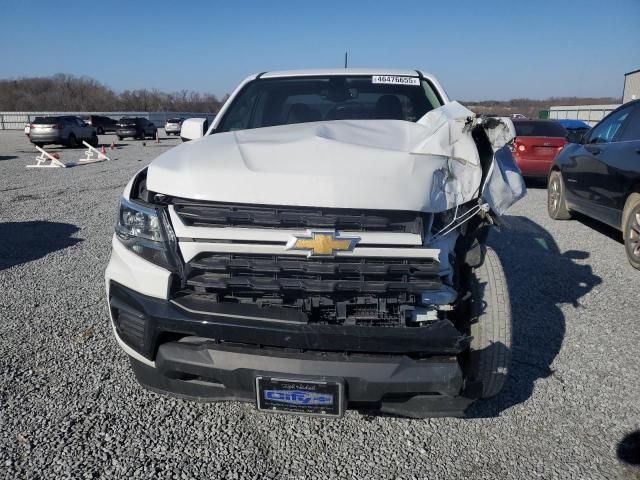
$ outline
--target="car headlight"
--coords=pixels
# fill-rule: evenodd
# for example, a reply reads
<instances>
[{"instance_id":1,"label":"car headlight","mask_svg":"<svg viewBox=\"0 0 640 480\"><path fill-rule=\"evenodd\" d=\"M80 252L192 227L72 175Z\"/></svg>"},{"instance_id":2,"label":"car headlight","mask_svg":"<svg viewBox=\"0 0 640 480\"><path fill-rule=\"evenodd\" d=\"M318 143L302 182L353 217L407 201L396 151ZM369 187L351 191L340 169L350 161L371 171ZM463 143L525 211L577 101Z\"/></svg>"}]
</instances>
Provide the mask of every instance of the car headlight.
<instances>
[{"instance_id":1,"label":"car headlight","mask_svg":"<svg viewBox=\"0 0 640 480\"><path fill-rule=\"evenodd\" d=\"M115 231L116 235L125 247L145 259L164 268L175 270L177 266L173 256L175 241L175 235L168 220L166 213L163 209L143 206L121 198Z\"/></svg>"}]
</instances>

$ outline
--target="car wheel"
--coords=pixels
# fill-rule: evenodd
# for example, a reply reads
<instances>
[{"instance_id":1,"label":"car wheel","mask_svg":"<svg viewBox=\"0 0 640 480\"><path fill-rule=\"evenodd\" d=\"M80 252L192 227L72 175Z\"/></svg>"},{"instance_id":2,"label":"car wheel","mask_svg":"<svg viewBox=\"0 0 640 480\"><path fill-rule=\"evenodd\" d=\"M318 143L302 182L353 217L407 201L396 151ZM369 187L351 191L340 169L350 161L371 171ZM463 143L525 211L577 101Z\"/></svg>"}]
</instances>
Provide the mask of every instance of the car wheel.
<instances>
[{"instance_id":1,"label":"car wheel","mask_svg":"<svg viewBox=\"0 0 640 480\"><path fill-rule=\"evenodd\" d=\"M77 148L78 144L76 137L74 134L70 134L67 140L67 146L70 148Z\"/></svg>"},{"instance_id":2,"label":"car wheel","mask_svg":"<svg viewBox=\"0 0 640 480\"><path fill-rule=\"evenodd\" d=\"M571 212L567 209L566 204L564 187L561 172L554 169L549 176L547 190L547 201L548 213L551 218L557 220L567 220L572 218Z\"/></svg>"},{"instance_id":3,"label":"car wheel","mask_svg":"<svg viewBox=\"0 0 640 480\"><path fill-rule=\"evenodd\" d=\"M512 341L512 317L506 279L500 260L494 250L487 248L484 260L480 267L473 269L471 277L471 311L473 322L470 329L472 338L470 346L470 370L472 379L481 383L481 398L488 398L494 396L500 392L508 376L511 355Z\"/></svg>"},{"instance_id":4,"label":"car wheel","mask_svg":"<svg viewBox=\"0 0 640 480\"><path fill-rule=\"evenodd\" d=\"M122 141L124 138L125 137L117 136L118 141Z\"/></svg>"},{"instance_id":5,"label":"car wheel","mask_svg":"<svg viewBox=\"0 0 640 480\"><path fill-rule=\"evenodd\" d=\"M89 140L89 142L88 142L91 146L96 147L98 146L99 142L98 136L95 133Z\"/></svg>"},{"instance_id":6,"label":"car wheel","mask_svg":"<svg viewBox=\"0 0 640 480\"><path fill-rule=\"evenodd\" d=\"M629 263L635 268L640 270L640 194L635 193L628 198L623 211L623 234L625 249Z\"/></svg>"}]
</instances>

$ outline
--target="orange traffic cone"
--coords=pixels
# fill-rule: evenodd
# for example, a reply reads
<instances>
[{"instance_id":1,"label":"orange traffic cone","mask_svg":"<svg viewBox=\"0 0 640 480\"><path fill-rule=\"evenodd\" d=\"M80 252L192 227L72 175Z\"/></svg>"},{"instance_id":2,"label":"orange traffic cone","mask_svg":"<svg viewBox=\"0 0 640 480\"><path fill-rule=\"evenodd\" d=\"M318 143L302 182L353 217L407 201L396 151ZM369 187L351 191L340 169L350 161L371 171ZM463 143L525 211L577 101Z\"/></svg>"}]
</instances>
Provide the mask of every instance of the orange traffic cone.
<instances>
[{"instance_id":1,"label":"orange traffic cone","mask_svg":"<svg viewBox=\"0 0 640 480\"><path fill-rule=\"evenodd\" d=\"M114 150L115 146L113 140L110 146L110 150Z\"/></svg>"},{"instance_id":2,"label":"orange traffic cone","mask_svg":"<svg viewBox=\"0 0 640 480\"><path fill-rule=\"evenodd\" d=\"M101 152L102 154L106 154L106 150L104 145L102 145Z\"/></svg>"}]
</instances>

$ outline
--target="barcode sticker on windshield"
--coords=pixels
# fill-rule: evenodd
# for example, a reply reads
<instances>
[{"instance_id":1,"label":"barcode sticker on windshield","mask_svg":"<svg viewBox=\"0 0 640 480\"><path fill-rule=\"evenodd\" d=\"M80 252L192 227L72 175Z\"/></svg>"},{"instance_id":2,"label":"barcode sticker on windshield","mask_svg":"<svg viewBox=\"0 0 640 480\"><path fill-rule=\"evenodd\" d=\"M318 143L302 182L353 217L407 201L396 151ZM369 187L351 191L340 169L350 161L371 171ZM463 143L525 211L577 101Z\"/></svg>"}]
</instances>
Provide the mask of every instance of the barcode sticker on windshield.
<instances>
[{"instance_id":1,"label":"barcode sticker on windshield","mask_svg":"<svg viewBox=\"0 0 640 480\"><path fill-rule=\"evenodd\" d=\"M376 75L378 76L372 76L372 84L386 84L409 85L414 85L419 86L420 84L419 78L415 77L401 76Z\"/></svg>"}]
</instances>

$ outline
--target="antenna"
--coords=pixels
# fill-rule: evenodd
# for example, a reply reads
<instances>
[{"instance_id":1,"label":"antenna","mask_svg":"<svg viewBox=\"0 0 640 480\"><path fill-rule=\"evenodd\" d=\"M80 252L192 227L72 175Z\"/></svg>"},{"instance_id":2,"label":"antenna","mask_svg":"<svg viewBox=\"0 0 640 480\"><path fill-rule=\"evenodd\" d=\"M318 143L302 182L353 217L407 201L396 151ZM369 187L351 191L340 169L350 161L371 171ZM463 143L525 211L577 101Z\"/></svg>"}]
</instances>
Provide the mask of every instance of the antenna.
<instances>
[{"instance_id":1,"label":"antenna","mask_svg":"<svg viewBox=\"0 0 640 480\"><path fill-rule=\"evenodd\" d=\"M348 52L345 52L344 61L344 68L346 69L348 66Z\"/></svg>"}]
</instances>

